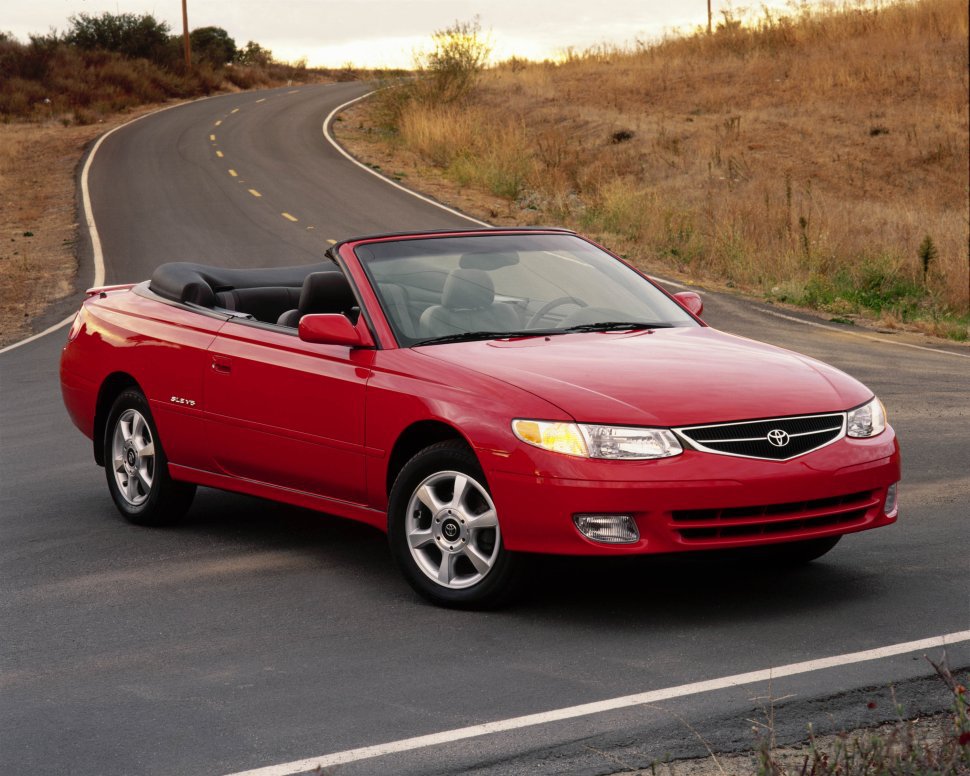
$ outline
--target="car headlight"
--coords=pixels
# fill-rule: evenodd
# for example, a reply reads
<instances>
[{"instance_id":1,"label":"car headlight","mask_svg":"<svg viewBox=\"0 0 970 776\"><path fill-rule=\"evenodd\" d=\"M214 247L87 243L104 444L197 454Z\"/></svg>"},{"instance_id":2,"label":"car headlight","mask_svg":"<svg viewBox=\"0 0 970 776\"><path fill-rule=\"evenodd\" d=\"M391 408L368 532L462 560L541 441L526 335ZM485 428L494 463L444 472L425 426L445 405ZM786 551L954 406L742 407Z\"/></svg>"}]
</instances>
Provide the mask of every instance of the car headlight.
<instances>
[{"instance_id":1,"label":"car headlight","mask_svg":"<svg viewBox=\"0 0 970 776\"><path fill-rule=\"evenodd\" d=\"M526 443L546 450L579 457L616 460L643 460L669 457L682 454L682 447L674 434L667 429L615 426L517 419L512 421L512 428L517 438Z\"/></svg>"},{"instance_id":2,"label":"car headlight","mask_svg":"<svg viewBox=\"0 0 970 776\"><path fill-rule=\"evenodd\" d=\"M871 401L847 413L847 436L855 438L864 438L876 436L884 431L887 425L886 412L882 403L875 396Z\"/></svg>"}]
</instances>

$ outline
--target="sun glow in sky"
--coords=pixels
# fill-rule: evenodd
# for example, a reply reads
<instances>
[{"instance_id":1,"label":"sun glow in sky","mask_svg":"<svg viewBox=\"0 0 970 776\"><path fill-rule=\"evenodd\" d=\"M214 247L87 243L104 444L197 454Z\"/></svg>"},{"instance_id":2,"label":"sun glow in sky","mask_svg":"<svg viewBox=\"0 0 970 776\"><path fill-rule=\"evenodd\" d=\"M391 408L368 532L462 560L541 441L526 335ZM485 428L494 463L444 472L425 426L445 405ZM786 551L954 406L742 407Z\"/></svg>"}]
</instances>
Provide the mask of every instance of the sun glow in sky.
<instances>
[{"instance_id":1,"label":"sun glow in sky","mask_svg":"<svg viewBox=\"0 0 970 776\"><path fill-rule=\"evenodd\" d=\"M513 55L533 59L557 58L568 47L580 50L597 44L628 45L638 40L654 40L675 29L687 31L706 23L706 0L530 0L341 0L289 0L275 3L264 0L188 0L189 27L217 26L224 28L240 47L251 39L270 49L277 59L292 61L305 57L311 66L338 67L348 63L366 67L411 67L415 50L427 46L431 32L478 16L493 46L493 59L501 60ZM28 35L47 33L52 28L64 32L71 14L148 13L169 24L173 33L182 32L181 0L33 0L6 3L0 29L26 42ZM772 0L756 4L779 10L791 9L794 0ZM720 11L739 7L724 0L712 0L715 20L721 18Z\"/></svg>"}]
</instances>

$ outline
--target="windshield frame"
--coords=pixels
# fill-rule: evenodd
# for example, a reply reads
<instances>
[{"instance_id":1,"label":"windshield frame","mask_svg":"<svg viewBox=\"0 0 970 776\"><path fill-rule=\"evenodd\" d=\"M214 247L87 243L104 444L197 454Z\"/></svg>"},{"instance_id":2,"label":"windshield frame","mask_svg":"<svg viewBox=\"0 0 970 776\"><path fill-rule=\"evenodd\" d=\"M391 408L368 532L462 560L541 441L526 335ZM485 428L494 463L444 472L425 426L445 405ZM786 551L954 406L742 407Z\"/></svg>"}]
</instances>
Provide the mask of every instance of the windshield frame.
<instances>
[{"instance_id":1,"label":"windshield frame","mask_svg":"<svg viewBox=\"0 0 970 776\"><path fill-rule=\"evenodd\" d=\"M407 348L461 341L510 339L571 334L596 330L596 322L585 322L569 326L527 328L527 324L504 331L481 331L479 337L474 330L482 327L471 325L468 332L455 331L456 336L429 334L423 337L414 325L415 335L403 331L401 322L391 310L391 304L381 285L375 266L383 262L435 256L434 250L423 255L405 247L400 256L390 256L386 254L387 246L444 241L468 240L468 251L440 251L440 255L463 261L465 255L484 245L492 246L481 252L488 254L530 252L529 240L538 243L545 238L557 238L576 242L580 249L572 258L565 256L560 258L582 264L608 277L611 270L616 270L635 283L633 295L649 294L649 304L667 306L666 315L651 315L649 321L630 319L631 329L707 327L703 321L684 307L673 295L635 266L593 241L568 230L527 228L510 230L480 230L427 232L404 235L386 235L349 241L356 262L363 272L398 347ZM521 313L528 316L528 302L543 300L497 294L503 301L525 303ZM605 330L622 332L615 315L604 317ZM546 248L533 247L534 252L560 255ZM495 239L507 243L500 248L495 247ZM584 253L594 261L577 260ZM454 270L444 266L439 270L445 274ZM374 255L375 248L386 255Z\"/></svg>"}]
</instances>

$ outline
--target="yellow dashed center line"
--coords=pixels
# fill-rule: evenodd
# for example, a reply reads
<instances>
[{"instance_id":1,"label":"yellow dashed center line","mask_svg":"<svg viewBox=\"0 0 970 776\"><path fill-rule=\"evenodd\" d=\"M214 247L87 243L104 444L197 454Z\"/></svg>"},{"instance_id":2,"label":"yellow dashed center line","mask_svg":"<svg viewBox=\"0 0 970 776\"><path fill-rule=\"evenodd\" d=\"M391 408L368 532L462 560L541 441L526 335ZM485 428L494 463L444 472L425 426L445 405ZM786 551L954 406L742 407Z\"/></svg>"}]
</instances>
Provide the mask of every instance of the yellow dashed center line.
<instances>
[{"instance_id":1,"label":"yellow dashed center line","mask_svg":"<svg viewBox=\"0 0 970 776\"><path fill-rule=\"evenodd\" d=\"M210 134L209 139L214 142L216 139L216 135L214 134Z\"/></svg>"},{"instance_id":2,"label":"yellow dashed center line","mask_svg":"<svg viewBox=\"0 0 970 776\"><path fill-rule=\"evenodd\" d=\"M257 190L253 189L248 189L249 193L254 196L258 198L262 196Z\"/></svg>"},{"instance_id":3,"label":"yellow dashed center line","mask_svg":"<svg viewBox=\"0 0 970 776\"><path fill-rule=\"evenodd\" d=\"M295 94L299 92L299 90L294 90L287 92L287 94Z\"/></svg>"},{"instance_id":4,"label":"yellow dashed center line","mask_svg":"<svg viewBox=\"0 0 970 776\"><path fill-rule=\"evenodd\" d=\"M238 113L240 109L238 108L236 108L231 111L232 114Z\"/></svg>"},{"instance_id":5,"label":"yellow dashed center line","mask_svg":"<svg viewBox=\"0 0 970 776\"><path fill-rule=\"evenodd\" d=\"M217 157L221 158L225 157L224 156L223 152L217 150L216 153Z\"/></svg>"},{"instance_id":6,"label":"yellow dashed center line","mask_svg":"<svg viewBox=\"0 0 970 776\"><path fill-rule=\"evenodd\" d=\"M228 171L231 177L238 177L238 173L233 169L229 169Z\"/></svg>"},{"instance_id":7,"label":"yellow dashed center line","mask_svg":"<svg viewBox=\"0 0 970 776\"><path fill-rule=\"evenodd\" d=\"M286 212L284 212L280 214L288 220L292 222L297 222L298 220L297 218Z\"/></svg>"},{"instance_id":8,"label":"yellow dashed center line","mask_svg":"<svg viewBox=\"0 0 970 776\"><path fill-rule=\"evenodd\" d=\"M257 104L260 103L264 102L266 99L267 98L262 98L256 101Z\"/></svg>"},{"instance_id":9,"label":"yellow dashed center line","mask_svg":"<svg viewBox=\"0 0 970 776\"><path fill-rule=\"evenodd\" d=\"M336 240L332 239L328 239L327 242L332 245L336 244L337 242Z\"/></svg>"},{"instance_id":10,"label":"yellow dashed center line","mask_svg":"<svg viewBox=\"0 0 970 776\"><path fill-rule=\"evenodd\" d=\"M222 120L217 120L214 125L218 127L219 126L222 124Z\"/></svg>"}]
</instances>

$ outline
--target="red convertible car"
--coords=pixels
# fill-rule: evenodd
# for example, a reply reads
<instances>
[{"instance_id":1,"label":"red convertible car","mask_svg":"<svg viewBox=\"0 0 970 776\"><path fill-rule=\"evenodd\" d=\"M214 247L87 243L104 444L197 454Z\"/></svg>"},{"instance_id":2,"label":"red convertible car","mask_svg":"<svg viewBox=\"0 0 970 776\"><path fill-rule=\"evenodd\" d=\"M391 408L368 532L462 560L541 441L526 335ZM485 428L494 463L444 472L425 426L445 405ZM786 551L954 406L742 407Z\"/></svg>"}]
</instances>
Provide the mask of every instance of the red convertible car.
<instances>
[{"instance_id":1,"label":"red convertible car","mask_svg":"<svg viewBox=\"0 0 970 776\"><path fill-rule=\"evenodd\" d=\"M75 424L91 439L115 505L132 522L154 526L176 521L187 511L197 485L242 492L365 522L387 531L394 558L412 587L436 603L454 606L493 606L508 597L528 553L620 555L760 547L759 554L787 562L812 560L832 548L843 534L893 523L897 518L898 445L882 405L864 385L833 367L798 354L714 330L700 321L701 301L693 292L670 295L625 262L572 232L552 229L497 229L365 237L333 245L326 262L311 266L247 270L178 263L160 265L149 282L91 290L70 330L60 367L64 401Z\"/></svg>"}]
</instances>

